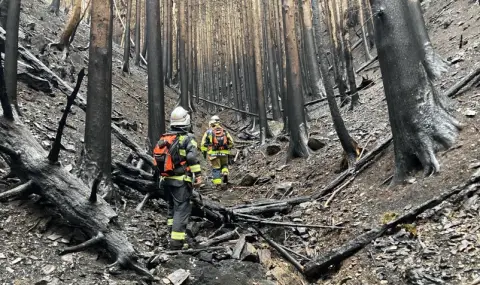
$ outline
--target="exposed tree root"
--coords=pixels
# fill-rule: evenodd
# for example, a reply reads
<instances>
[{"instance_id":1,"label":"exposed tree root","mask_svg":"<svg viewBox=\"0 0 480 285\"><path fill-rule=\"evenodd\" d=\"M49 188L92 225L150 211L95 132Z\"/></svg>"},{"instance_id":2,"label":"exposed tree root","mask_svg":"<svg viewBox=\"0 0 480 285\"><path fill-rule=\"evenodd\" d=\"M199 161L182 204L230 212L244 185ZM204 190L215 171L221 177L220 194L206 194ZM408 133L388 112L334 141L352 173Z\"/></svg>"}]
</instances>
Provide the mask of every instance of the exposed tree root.
<instances>
[{"instance_id":1,"label":"exposed tree root","mask_svg":"<svg viewBox=\"0 0 480 285\"><path fill-rule=\"evenodd\" d=\"M410 222L416 219L416 217L427 210L432 208L440 204L451 197L458 194L464 197L478 190L480 184L475 184L480 179L476 178L461 186L448 191L427 201L405 213L394 220L384 225L379 226L365 233L360 235L339 247L331 251L325 255L319 257L315 260L306 264L304 273L309 278L318 278L327 270L329 266L338 264L358 251L363 248L377 238L381 236L388 230L397 227L398 225Z\"/></svg>"},{"instance_id":2,"label":"exposed tree root","mask_svg":"<svg viewBox=\"0 0 480 285\"><path fill-rule=\"evenodd\" d=\"M63 249L60 253L60 255L62 255L70 253L82 251L98 244L105 241L105 237L103 233L99 232L97 235L86 241L82 243L75 246L70 247Z\"/></svg>"},{"instance_id":3,"label":"exposed tree root","mask_svg":"<svg viewBox=\"0 0 480 285\"><path fill-rule=\"evenodd\" d=\"M0 194L0 201L9 199L10 198L18 196L24 196L34 192L34 183L30 180L14 188L1 193Z\"/></svg>"}]
</instances>

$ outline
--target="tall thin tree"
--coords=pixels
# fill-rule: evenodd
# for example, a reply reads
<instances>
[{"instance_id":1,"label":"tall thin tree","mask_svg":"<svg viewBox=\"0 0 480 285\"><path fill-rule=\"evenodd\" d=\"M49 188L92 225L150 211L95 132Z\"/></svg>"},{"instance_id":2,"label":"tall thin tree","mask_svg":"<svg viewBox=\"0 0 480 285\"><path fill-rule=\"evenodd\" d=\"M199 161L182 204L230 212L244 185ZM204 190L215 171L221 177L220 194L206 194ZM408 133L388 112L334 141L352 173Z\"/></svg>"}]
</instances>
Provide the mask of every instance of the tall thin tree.
<instances>
[{"instance_id":1,"label":"tall thin tree","mask_svg":"<svg viewBox=\"0 0 480 285\"><path fill-rule=\"evenodd\" d=\"M140 47L141 37L141 10L142 5L141 4L142 0L136 0L136 15L135 20L136 18L135 25L135 65L139 67L140 62L141 46Z\"/></svg>"},{"instance_id":2,"label":"tall thin tree","mask_svg":"<svg viewBox=\"0 0 480 285\"><path fill-rule=\"evenodd\" d=\"M185 6L187 0L179 0L179 17L178 21L180 26L179 43L179 53L180 83L180 105L189 111L188 85L188 81L187 64L185 48L187 37L187 21L185 13L186 5Z\"/></svg>"},{"instance_id":3,"label":"tall thin tree","mask_svg":"<svg viewBox=\"0 0 480 285\"><path fill-rule=\"evenodd\" d=\"M88 185L91 185L100 172L106 185L108 188L111 181L111 122L112 100L112 46L113 24L113 0L92 0L89 57L88 71L87 100L85 129L85 133L84 137L85 143L80 162L79 175Z\"/></svg>"},{"instance_id":4,"label":"tall thin tree","mask_svg":"<svg viewBox=\"0 0 480 285\"><path fill-rule=\"evenodd\" d=\"M8 13L6 28L5 55L5 72L6 76L5 80L6 86L6 90L10 100L8 101L16 107L18 111L17 94L17 70L18 40L19 28L20 12L21 0L9 0Z\"/></svg>"},{"instance_id":5,"label":"tall thin tree","mask_svg":"<svg viewBox=\"0 0 480 285\"><path fill-rule=\"evenodd\" d=\"M159 0L147 0L146 11L147 9L147 21L148 53L149 57L148 64L148 130L149 146L151 150L159 138L161 134L165 132L164 87L162 63L162 54L158 51L162 50L161 41L160 7Z\"/></svg>"},{"instance_id":6,"label":"tall thin tree","mask_svg":"<svg viewBox=\"0 0 480 285\"><path fill-rule=\"evenodd\" d=\"M308 157L310 153L307 145L308 139L307 128L304 110L304 103L301 79L300 62L295 29L295 5L294 0L283 0L283 7L284 35L286 51L286 56L287 100L286 105L287 106L290 138L289 149L287 158L300 157Z\"/></svg>"},{"instance_id":7,"label":"tall thin tree","mask_svg":"<svg viewBox=\"0 0 480 285\"><path fill-rule=\"evenodd\" d=\"M132 0L127 0L127 12L125 28L125 36L124 34L125 39L123 61L123 69L122 67L123 72L129 72L130 51L130 40L131 30L130 28L131 24L132 4Z\"/></svg>"}]
</instances>

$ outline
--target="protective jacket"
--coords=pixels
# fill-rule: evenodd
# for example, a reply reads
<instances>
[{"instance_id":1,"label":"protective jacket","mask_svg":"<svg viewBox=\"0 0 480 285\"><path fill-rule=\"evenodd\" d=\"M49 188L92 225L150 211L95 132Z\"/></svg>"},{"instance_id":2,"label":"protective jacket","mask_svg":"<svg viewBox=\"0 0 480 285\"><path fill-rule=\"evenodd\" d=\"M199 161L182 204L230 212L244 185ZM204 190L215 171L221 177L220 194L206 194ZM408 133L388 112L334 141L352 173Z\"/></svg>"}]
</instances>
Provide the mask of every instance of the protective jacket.
<instances>
[{"instance_id":1,"label":"protective jacket","mask_svg":"<svg viewBox=\"0 0 480 285\"><path fill-rule=\"evenodd\" d=\"M219 125L218 125L208 129L204 134L201 144L201 151L207 153L211 157L222 156L226 156L230 154L230 150L234 147L234 143L233 139L229 133L223 128ZM227 139L227 143L225 147L220 149L216 146L214 141L215 132L215 128L222 128L225 135Z\"/></svg>"}]
</instances>

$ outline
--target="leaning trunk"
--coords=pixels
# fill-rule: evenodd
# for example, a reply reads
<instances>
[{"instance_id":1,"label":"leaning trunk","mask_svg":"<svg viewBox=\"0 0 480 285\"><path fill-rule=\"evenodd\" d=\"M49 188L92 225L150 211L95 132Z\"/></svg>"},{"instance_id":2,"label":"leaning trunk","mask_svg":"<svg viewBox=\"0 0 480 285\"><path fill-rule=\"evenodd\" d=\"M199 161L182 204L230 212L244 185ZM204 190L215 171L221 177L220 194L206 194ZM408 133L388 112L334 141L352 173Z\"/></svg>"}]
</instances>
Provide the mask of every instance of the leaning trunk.
<instances>
[{"instance_id":1,"label":"leaning trunk","mask_svg":"<svg viewBox=\"0 0 480 285\"><path fill-rule=\"evenodd\" d=\"M289 145L288 158L297 157L308 157L310 152L307 146L307 129L304 110L304 102L302 94L302 87L300 75L300 62L295 31L295 7L294 0L283 0L283 7L284 35L286 50L286 62L287 70L286 74L287 80L288 124L289 122L290 141Z\"/></svg>"},{"instance_id":2,"label":"leaning trunk","mask_svg":"<svg viewBox=\"0 0 480 285\"><path fill-rule=\"evenodd\" d=\"M151 150L159 138L161 134L165 132L165 121L164 98L164 85L162 67L162 54L157 51L161 51L160 17L159 0L147 0L147 21L148 53L149 57L148 70L148 130L149 146Z\"/></svg>"},{"instance_id":3,"label":"leaning trunk","mask_svg":"<svg viewBox=\"0 0 480 285\"><path fill-rule=\"evenodd\" d=\"M415 27L422 24L410 13L407 1L373 0L372 10L374 15L375 37L378 54L387 102L394 144L395 160L395 173L391 184L396 184L404 182L410 172L418 168L423 168L427 175L438 171L440 166L434 153L443 148L448 148L455 142L460 126L457 120L449 113L445 107L442 96L434 87L427 71L427 65L422 56L422 44L415 35Z\"/></svg>"}]
</instances>

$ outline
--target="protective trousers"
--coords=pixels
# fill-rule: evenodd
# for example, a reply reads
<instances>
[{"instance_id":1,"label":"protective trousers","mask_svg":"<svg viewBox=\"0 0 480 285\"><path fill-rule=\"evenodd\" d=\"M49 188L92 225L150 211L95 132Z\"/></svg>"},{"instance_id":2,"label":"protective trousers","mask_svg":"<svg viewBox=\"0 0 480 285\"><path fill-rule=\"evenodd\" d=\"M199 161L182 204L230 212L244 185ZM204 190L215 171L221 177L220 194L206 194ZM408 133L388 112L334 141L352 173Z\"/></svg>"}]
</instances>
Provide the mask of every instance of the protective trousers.
<instances>
[{"instance_id":1,"label":"protective trousers","mask_svg":"<svg viewBox=\"0 0 480 285\"><path fill-rule=\"evenodd\" d=\"M164 183L163 189L168 202L167 225L171 227L171 239L177 241L185 241L185 232L187 227L191 212L191 205L190 201L192 194L192 188L186 182L182 181L171 181Z\"/></svg>"},{"instance_id":2,"label":"protective trousers","mask_svg":"<svg viewBox=\"0 0 480 285\"><path fill-rule=\"evenodd\" d=\"M218 185L222 184L222 175L227 175L229 174L228 165L228 156L226 155L224 156L210 156L209 158L212 168L212 182L214 185Z\"/></svg>"}]
</instances>

